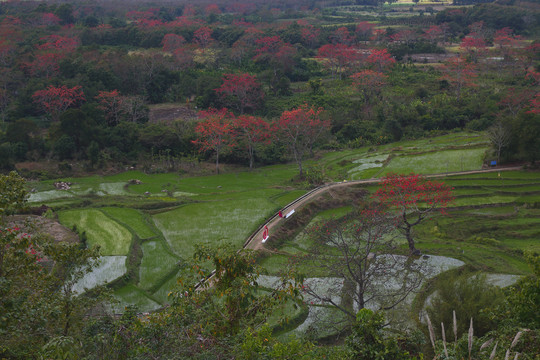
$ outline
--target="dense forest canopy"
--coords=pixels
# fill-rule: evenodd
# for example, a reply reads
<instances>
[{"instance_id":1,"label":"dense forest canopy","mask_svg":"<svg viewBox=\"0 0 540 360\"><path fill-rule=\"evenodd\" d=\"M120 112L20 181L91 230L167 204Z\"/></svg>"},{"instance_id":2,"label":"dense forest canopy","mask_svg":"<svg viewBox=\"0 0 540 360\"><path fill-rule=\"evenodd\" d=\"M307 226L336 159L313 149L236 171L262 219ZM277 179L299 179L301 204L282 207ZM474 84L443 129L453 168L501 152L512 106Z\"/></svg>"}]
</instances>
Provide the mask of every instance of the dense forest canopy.
<instances>
[{"instance_id":1,"label":"dense forest canopy","mask_svg":"<svg viewBox=\"0 0 540 360\"><path fill-rule=\"evenodd\" d=\"M145 163L157 154L185 158L209 158L215 154L195 146L202 136L194 130L198 110L229 108L237 115L248 114L261 118L266 124L274 124L283 112L307 104L322 108L331 123L330 133L321 138L315 146L347 147L386 142L454 129L484 130L500 121L513 136L501 150L503 160L538 158L537 146L521 146L520 133L533 137L538 134L534 113L538 112L539 13L504 1L467 7L449 6L436 9L416 3L409 10L393 13L394 9L381 1L365 11L354 2L283 1L270 3L214 2L147 4L143 2L68 3L12 1L0 3L1 59L0 110L2 119L0 163L4 169L13 168L15 163L46 159L87 161L91 168L109 163ZM268 164L285 160L284 144L275 139L258 144L250 163ZM164 121L150 113L162 103L174 103L183 108L184 116ZM225 162L247 164L249 158L238 143L220 155ZM230 79L250 79L251 84Z\"/></svg>"}]
</instances>

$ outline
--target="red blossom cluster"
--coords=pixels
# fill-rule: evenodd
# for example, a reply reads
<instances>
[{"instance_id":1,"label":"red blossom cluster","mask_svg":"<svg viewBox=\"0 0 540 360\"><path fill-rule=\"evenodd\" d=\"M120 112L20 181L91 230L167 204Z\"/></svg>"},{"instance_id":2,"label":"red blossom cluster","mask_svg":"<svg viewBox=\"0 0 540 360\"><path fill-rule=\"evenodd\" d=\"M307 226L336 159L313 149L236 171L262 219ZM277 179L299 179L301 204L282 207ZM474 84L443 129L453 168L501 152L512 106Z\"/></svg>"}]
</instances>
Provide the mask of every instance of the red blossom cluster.
<instances>
[{"instance_id":1,"label":"red blossom cluster","mask_svg":"<svg viewBox=\"0 0 540 360\"><path fill-rule=\"evenodd\" d=\"M62 113L69 108L79 104L85 100L84 94L81 86L77 86L70 88L64 85L59 87L57 87L50 85L45 89L37 91L32 95L32 98L35 103L42 108L44 112L48 113L51 117L53 121L57 121L61 113Z\"/></svg>"},{"instance_id":2,"label":"red blossom cluster","mask_svg":"<svg viewBox=\"0 0 540 360\"><path fill-rule=\"evenodd\" d=\"M71 52L75 50L79 44L78 39L53 34L39 39L44 43L36 47L40 50L55 50L63 52Z\"/></svg>"},{"instance_id":3,"label":"red blossom cluster","mask_svg":"<svg viewBox=\"0 0 540 360\"><path fill-rule=\"evenodd\" d=\"M39 250L35 249L37 245L32 242L31 234L26 233L22 233L20 228L15 226L16 227L0 228L0 260L4 257L6 252L10 250L15 252L16 256L20 256L24 253L26 255L25 260L36 264L43 261L43 258Z\"/></svg>"},{"instance_id":4,"label":"red blossom cluster","mask_svg":"<svg viewBox=\"0 0 540 360\"><path fill-rule=\"evenodd\" d=\"M341 78L343 72L349 71L353 68L358 67L364 58L364 54L355 47L342 44L327 44L319 47L317 57L323 61L323 65L328 68L332 76L335 77Z\"/></svg>"},{"instance_id":5,"label":"red blossom cluster","mask_svg":"<svg viewBox=\"0 0 540 360\"><path fill-rule=\"evenodd\" d=\"M376 24L365 21L362 21L358 23L356 27L355 32L357 36L360 40L366 40L370 39L373 34L374 29Z\"/></svg>"},{"instance_id":6,"label":"red blossom cluster","mask_svg":"<svg viewBox=\"0 0 540 360\"><path fill-rule=\"evenodd\" d=\"M264 96L261 85L256 79L255 77L246 73L241 74L224 74L222 79L223 83L219 88L215 89L216 93L221 97L222 101L236 107L239 111L243 115L245 108L257 109Z\"/></svg>"},{"instance_id":7,"label":"red blossom cluster","mask_svg":"<svg viewBox=\"0 0 540 360\"><path fill-rule=\"evenodd\" d=\"M375 192L374 197L381 203L404 212L411 210L417 210L421 207L428 209L438 208L443 213L447 205L454 199L452 191L454 189L443 183L428 180L417 174L406 175L390 174L382 179L379 189Z\"/></svg>"},{"instance_id":8,"label":"red blossom cluster","mask_svg":"<svg viewBox=\"0 0 540 360\"><path fill-rule=\"evenodd\" d=\"M373 49L370 54L367 58L366 62L374 67L380 72L382 72L388 69L394 65L396 61L390 54L386 48L378 50L379 49Z\"/></svg>"},{"instance_id":9,"label":"red blossom cluster","mask_svg":"<svg viewBox=\"0 0 540 360\"><path fill-rule=\"evenodd\" d=\"M533 97L530 101L530 105L531 109L528 111L526 112L536 114L540 114L540 93L537 93L534 98Z\"/></svg>"},{"instance_id":10,"label":"red blossom cluster","mask_svg":"<svg viewBox=\"0 0 540 360\"><path fill-rule=\"evenodd\" d=\"M476 67L473 63L462 57L455 57L448 60L441 68L443 75L442 79L446 80L455 87L457 97L460 98L462 89L465 87L470 86L470 87L475 86L474 80L478 75L476 71Z\"/></svg>"},{"instance_id":11,"label":"red blossom cluster","mask_svg":"<svg viewBox=\"0 0 540 360\"><path fill-rule=\"evenodd\" d=\"M41 25L46 26L50 26L59 25L61 21L61 20L59 17L52 13L45 13L41 16L40 23Z\"/></svg>"},{"instance_id":12,"label":"red blossom cluster","mask_svg":"<svg viewBox=\"0 0 540 360\"><path fill-rule=\"evenodd\" d=\"M368 101L375 96L378 96L386 83L387 76L380 72L375 71L367 69L354 74L351 77L353 81L353 87L362 93Z\"/></svg>"},{"instance_id":13,"label":"red blossom cluster","mask_svg":"<svg viewBox=\"0 0 540 360\"><path fill-rule=\"evenodd\" d=\"M216 154L216 169L219 174L219 155L224 150L241 144L247 149L250 162L250 169L253 165L255 144L260 143L267 143L270 138L270 125L260 117L245 115L236 116L226 108L218 109L211 108L199 112L199 117L203 120L197 124L195 128L198 138L192 142L199 147L201 151L214 151Z\"/></svg>"},{"instance_id":14,"label":"red blossom cluster","mask_svg":"<svg viewBox=\"0 0 540 360\"><path fill-rule=\"evenodd\" d=\"M208 27L205 26L198 29L194 32L193 38L193 42L204 48L210 45L214 40L212 37L212 30Z\"/></svg>"},{"instance_id":15,"label":"red blossom cluster","mask_svg":"<svg viewBox=\"0 0 540 360\"><path fill-rule=\"evenodd\" d=\"M164 35L162 42L163 47L163 51L168 52L173 52L177 49L181 47L186 41L184 37L180 35L179 35L171 33Z\"/></svg>"},{"instance_id":16,"label":"red blossom cluster","mask_svg":"<svg viewBox=\"0 0 540 360\"><path fill-rule=\"evenodd\" d=\"M278 137L288 145L299 168L299 173L301 177L303 173L302 162L304 155L307 151L311 152L314 144L320 139L322 135L330 129L330 120L321 117L324 110L321 108L316 108L305 104L289 111L284 111L275 126L275 132Z\"/></svg>"},{"instance_id":17,"label":"red blossom cluster","mask_svg":"<svg viewBox=\"0 0 540 360\"><path fill-rule=\"evenodd\" d=\"M200 19L193 19L186 16L181 16L170 22L163 25L169 28L188 28L197 26L201 26L204 22Z\"/></svg>"}]
</instances>

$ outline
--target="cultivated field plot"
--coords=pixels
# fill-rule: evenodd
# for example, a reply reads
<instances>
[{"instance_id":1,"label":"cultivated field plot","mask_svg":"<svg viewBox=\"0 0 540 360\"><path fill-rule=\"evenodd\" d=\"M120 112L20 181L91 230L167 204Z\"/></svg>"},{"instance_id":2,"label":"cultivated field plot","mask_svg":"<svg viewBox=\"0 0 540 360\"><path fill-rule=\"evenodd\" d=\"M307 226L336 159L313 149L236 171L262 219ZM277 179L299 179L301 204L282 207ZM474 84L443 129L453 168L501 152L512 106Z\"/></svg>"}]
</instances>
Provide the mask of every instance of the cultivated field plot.
<instances>
[{"instance_id":1,"label":"cultivated field plot","mask_svg":"<svg viewBox=\"0 0 540 360\"><path fill-rule=\"evenodd\" d=\"M422 174L429 174L453 172L472 170L477 170L481 169L486 148L473 148L474 149L432 151L433 152L416 155L402 156L393 158L380 174L381 176L390 173L406 174L411 172L411 168L415 173Z\"/></svg>"},{"instance_id":2,"label":"cultivated field plot","mask_svg":"<svg viewBox=\"0 0 540 360\"><path fill-rule=\"evenodd\" d=\"M32 204L35 203L46 203L52 200L67 198L71 198L75 196L73 193L67 191L61 190L50 190L46 191L31 193L27 201Z\"/></svg>"},{"instance_id":3,"label":"cultivated field plot","mask_svg":"<svg viewBox=\"0 0 540 360\"><path fill-rule=\"evenodd\" d=\"M104 256L99 258L99 263L91 272L86 274L74 285L73 290L76 294L81 294L87 289L91 289L99 285L103 285L113 281L125 274L127 270L126 263L127 256Z\"/></svg>"},{"instance_id":4,"label":"cultivated field plot","mask_svg":"<svg viewBox=\"0 0 540 360\"><path fill-rule=\"evenodd\" d=\"M484 135L476 133L454 133L435 138L410 141L405 141L384 145L368 147L355 150L342 151L325 154L317 163L324 166L326 175L337 181L364 179L383 176L389 173L408 173L413 172L421 174L429 174L442 173L481 169L485 153L489 146Z\"/></svg>"},{"instance_id":5,"label":"cultivated field plot","mask_svg":"<svg viewBox=\"0 0 540 360\"><path fill-rule=\"evenodd\" d=\"M318 337L324 337L338 332L340 328L339 323L344 320L344 315L339 311L330 307L326 304L308 294L304 294L303 300L304 304L308 306L309 312L304 321L300 323L295 323L296 328L288 328L298 335L315 335ZM342 298L343 279L332 277L311 277L304 280L304 285L310 288L317 294L331 297L333 302L342 303ZM463 266L465 263L459 260L452 258L440 256L431 256L415 260L424 264L423 270L427 280L438 275L443 272ZM280 278L276 276L260 276L258 280L259 285L269 288L277 287L280 282ZM399 288L399 281L389 282L387 279L383 281L379 280L378 286L388 288ZM493 275L494 282L498 281L502 284L513 281L517 278L515 277L507 277L499 275ZM410 294L405 301L405 307L410 306L416 294ZM373 302L366 305L369 309L377 310L381 305ZM398 256L402 261L406 262L406 257L402 256ZM403 311L403 307L398 311Z\"/></svg>"},{"instance_id":6,"label":"cultivated field plot","mask_svg":"<svg viewBox=\"0 0 540 360\"><path fill-rule=\"evenodd\" d=\"M291 254L302 254L306 252L309 248L313 246L313 242L305 231L301 231L295 238L284 243L280 248L281 251ZM312 227L318 223L322 221L328 220L332 218L337 218L341 217L345 215L353 210L351 206L347 206L338 208L326 210L319 213L314 217L306 227L308 229Z\"/></svg>"},{"instance_id":7,"label":"cultivated field plot","mask_svg":"<svg viewBox=\"0 0 540 360\"><path fill-rule=\"evenodd\" d=\"M152 292L152 298L160 302L162 305L170 302L168 297L172 290L173 292L177 283L177 279L180 274L179 272L176 274L174 274L167 279L153 294Z\"/></svg>"},{"instance_id":8,"label":"cultivated field plot","mask_svg":"<svg viewBox=\"0 0 540 360\"><path fill-rule=\"evenodd\" d=\"M131 230L141 239L145 239L153 237L157 235L147 222L145 217L137 210L129 208L108 207L100 209L105 212L109 216L127 227Z\"/></svg>"},{"instance_id":9,"label":"cultivated field plot","mask_svg":"<svg viewBox=\"0 0 540 360\"><path fill-rule=\"evenodd\" d=\"M276 211L276 207L269 200L262 198L248 199L189 204L174 210L158 214L153 216L155 224L162 233L173 251L184 259L192 258L197 244L217 245L223 243L230 243L239 248L250 234L265 219Z\"/></svg>"},{"instance_id":10,"label":"cultivated field plot","mask_svg":"<svg viewBox=\"0 0 540 360\"><path fill-rule=\"evenodd\" d=\"M100 246L101 255L127 255L132 241L132 234L126 228L110 218L99 210L93 209L85 209L83 210L74 210L64 211L59 213L59 219L62 224L70 228L76 226L79 232L86 232L87 238L88 246Z\"/></svg>"},{"instance_id":11,"label":"cultivated field plot","mask_svg":"<svg viewBox=\"0 0 540 360\"><path fill-rule=\"evenodd\" d=\"M170 273L176 269L179 258L171 253L163 240L151 240L145 242L141 245L143 256L139 270L139 286L144 289L149 290L158 284L160 279L165 279Z\"/></svg>"}]
</instances>

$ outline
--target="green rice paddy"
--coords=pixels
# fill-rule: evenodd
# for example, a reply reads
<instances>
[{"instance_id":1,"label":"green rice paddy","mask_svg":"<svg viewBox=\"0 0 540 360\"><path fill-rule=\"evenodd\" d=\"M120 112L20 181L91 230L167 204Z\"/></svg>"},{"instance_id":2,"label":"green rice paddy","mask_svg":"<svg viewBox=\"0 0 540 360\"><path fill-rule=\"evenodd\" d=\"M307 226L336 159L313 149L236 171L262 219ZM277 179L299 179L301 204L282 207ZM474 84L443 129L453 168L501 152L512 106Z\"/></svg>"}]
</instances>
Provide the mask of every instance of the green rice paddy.
<instances>
[{"instance_id":1,"label":"green rice paddy","mask_svg":"<svg viewBox=\"0 0 540 360\"><path fill-rule=\"evenodd\" d=\"M74 210L64 211L59 213L59 219L61 223L70 228L74 226L81 232L85 232L87 236L88 247L99 246L101 255L127 255L132 241L132 234L122 225L108 217L102 211L95 209L84 209L82 210Z\"/></svg>"},{"instance_id":2,"label":"green rice paddy","mask_svg":"<svg viewBox=\"0 0 540 360\"><path fill-rule=\"evenodd\" d=\"M216 245L226 243L232 244L240 249L246 239L264 219L276 212L276 206L269 201L263 198L228 200L193 204L189 204L174 210L154 215L153 220L164 236L173 252L184 259L188 259L192 257L198 244Z\"/></svg>"},{"instance_id":3,"label":"green rice paddy","mask_svg":"<svg viewBox=\"0 0 540 360\"><path fill-rule=\"evenodd\" d=\"M151 240L145 242L141 245L143 256L141 264L139 268L139 286L144 289L148 290L152 288L156 285L156 280L162 279L164 278L177 268L178 257L172 254L162 240Z\"/></svg>"},{"instance_id":4,"label":"green rice paddy","mask_svg":"<svg viewBox=\"0 0 540 360\"><path fill-rule=\"evenodd\" d=\"M106 214L115 220L121 223L132 230L140 239L145 239L153 237L157 235L147 222L147 221L140 211L135 209L127 208L107 207L102 209Z\"/></svg>"}]
</instances>

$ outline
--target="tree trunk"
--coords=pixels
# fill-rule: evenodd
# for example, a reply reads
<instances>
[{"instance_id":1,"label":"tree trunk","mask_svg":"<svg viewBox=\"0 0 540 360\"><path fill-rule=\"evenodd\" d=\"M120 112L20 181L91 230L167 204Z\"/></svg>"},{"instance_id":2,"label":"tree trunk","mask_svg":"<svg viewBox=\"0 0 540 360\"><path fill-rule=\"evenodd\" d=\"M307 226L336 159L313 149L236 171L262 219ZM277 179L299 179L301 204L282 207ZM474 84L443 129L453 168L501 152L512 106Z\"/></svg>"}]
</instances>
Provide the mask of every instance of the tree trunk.
<instances>
[{"instance_id":1,"label":"tree trunk","mask_svg":"<svg viewBox=\"0 0 540 360\"><path fill-rule=\"evenodd\" d=\"M65 322L63 332L63 336L68 336L70 327L70 320L71 312L72 312L69 300L66 300L66 302L64 308L65 313L64 314L65 318Z\"/></svg>"},{"instance_id":2,"label":"tree trunk","mask_svg":"<svg viewBox=\"0 0 540 360\"><path fill-rule=\"evenodd\" d=\"M303 172L301 155L299 153L298 149L294 148L293 151L295 159L299 168L299 175L301 179L303 176Z\"/></svg>"},{"instance_id":3,"label":"tree trunk","mask_svg":"<svg viewBox=\"0 0 540 360\"><path fill-rule=\"evenodd\" d=\"M254 151L252 146L250 146L249 149L249 164L250 172L253 168L253 165Z\"/></svg>"},{"instance_id":4,"label":"tree trunk","mask_svg":"<svg viewBox=\"0 0 540 360\"><path fill-rule=\"evenodd\" d=\"M219 173L219 150L217 150L216 153L216 171L218 175Z\"/></svg>"},{"instance_id":5,"label":"tree trunk","mask_svg":"<svg viewBox=\"0 0 540 360\"><path fill-rule=\"evenodd\" d=\"M420 253L420 251L419 250L415 248L415 243L412 234L412 226L408 224L406 224L404 228L405 234L408 244L411 256L412 255L419 255Z\"/></svg>"}]
</instances>

